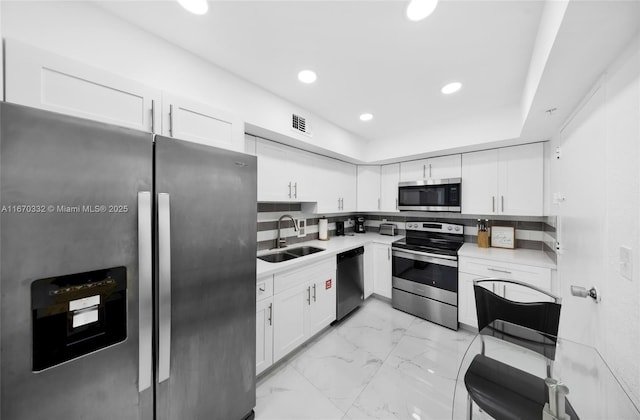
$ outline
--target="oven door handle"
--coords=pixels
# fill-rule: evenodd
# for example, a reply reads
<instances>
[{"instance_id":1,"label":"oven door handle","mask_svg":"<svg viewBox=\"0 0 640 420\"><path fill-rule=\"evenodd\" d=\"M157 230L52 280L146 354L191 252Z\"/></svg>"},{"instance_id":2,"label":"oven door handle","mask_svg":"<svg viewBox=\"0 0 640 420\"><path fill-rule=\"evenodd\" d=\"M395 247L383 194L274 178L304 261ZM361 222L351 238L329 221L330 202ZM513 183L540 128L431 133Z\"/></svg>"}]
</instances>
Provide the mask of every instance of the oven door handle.
<instances>
[{"instance_id":1,"label":"oven door handle","mask_svg":"<svg viewBox=\"0 0 640 420\"><path fill-rule=\"evenodd\" d=\"M393 256L398 257L425 262L443 265L457 268L458 266L456 257L442 256L437 257L428 256L423 253L407 250L401 250L393 249L392 254Z\"/></svg>"}]
</instances>

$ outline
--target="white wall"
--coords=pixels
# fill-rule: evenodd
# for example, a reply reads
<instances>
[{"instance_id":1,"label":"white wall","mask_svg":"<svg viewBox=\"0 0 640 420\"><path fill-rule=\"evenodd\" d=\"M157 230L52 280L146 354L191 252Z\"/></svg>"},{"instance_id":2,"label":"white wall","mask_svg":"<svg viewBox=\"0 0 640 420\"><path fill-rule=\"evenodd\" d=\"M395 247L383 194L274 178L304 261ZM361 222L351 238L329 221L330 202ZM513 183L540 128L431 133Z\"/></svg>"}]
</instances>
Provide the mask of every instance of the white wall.
<instances>
[{"instance_id":1,"label":"white wall","mask_svg":"<svg viewBox=\"0 0 640 420\"><path fill-rule=\"evenodd\" d=\"M565 128L552 139L549 149L551 155L559 145L563 154L559 161L550 156L550 194L561 191L567 199L559 205L551 204L551 212L558 215L558 239L563 251L558 257L558 274L563 304L560 335L596 346L637 405L640 406L640 307L640 156L640 34L621 56L612 64ZM619 249L622 245L632 248L633 277L630 281L620 274ZM570 296L570 285L599 288L603 301L597 304L590 300Z\"/></svg>"},{"instance_id":2,"label":"white wall","mask_svg":"<svg viewBox=\"0 0 640 420\"><path fill-rule=\"evenodd\" d=\"M519 137L521 129L519 108L515 107L507 107L501 110L479 111L469 118L444 121L433 122L428 130L372 141L364 156L366 162L388 163L393 161L398 162L397 158L408 157L412 159L497 147L516 144ZM425 119L429 119L428 114Z\"/></svg>"},{"instance_id":3,"label":"white wall","mask_svg":"<svg viewBox=\"0 0 640 420\"><path fill-rule=\"evenodd\" d=\"M87 2L55 1L44 2L28 1L1 1L1 33L3 38L13 38L24 42L178 95L187 97L239 115L245 122L290 138L292 143L311 144L349 158L357 158L366 144L364 140L285 100L130 24ZM313 124L313 135L311 139L290 130L291 112L307 117Z\"/></svg>"}]
</instances>

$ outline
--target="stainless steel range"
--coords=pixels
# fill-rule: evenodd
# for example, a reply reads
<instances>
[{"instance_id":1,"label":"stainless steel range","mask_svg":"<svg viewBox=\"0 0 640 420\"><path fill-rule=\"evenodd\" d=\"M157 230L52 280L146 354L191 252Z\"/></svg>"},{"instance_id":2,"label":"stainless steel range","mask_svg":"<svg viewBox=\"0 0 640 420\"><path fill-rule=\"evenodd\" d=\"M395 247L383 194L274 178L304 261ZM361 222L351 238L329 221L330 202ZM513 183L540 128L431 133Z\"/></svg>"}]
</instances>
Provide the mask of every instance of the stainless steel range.
<instances>
[{"instance_id":1,"label":"stainless steel range","mask_svg":"<svg viewBox=\"0 0 640 420\"><path fill-rule=\"evenodd\" d=\"M455 330L458 330L458 251L464 241L463 225L436 222L406 222L406 238L392 243L392 307L407 312L419 317Z\"/></svg>"}]
</instances>

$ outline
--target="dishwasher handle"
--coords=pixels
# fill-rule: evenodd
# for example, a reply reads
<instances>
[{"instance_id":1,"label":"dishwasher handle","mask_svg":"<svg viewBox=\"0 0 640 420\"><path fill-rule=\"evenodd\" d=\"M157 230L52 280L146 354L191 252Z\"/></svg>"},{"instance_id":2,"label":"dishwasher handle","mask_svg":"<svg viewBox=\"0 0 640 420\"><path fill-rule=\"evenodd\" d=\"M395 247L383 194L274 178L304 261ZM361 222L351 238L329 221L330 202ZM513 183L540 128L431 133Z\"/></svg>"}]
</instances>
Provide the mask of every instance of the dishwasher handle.
<instances>
[{"instance_id":1,"label":"dishwasher handle","mask_svg":"<svg viewBox=\"0 0 640 420\"><path fill-rule=\"evenodd\" d=\"M341 253L337 255L337 262L340 263L347 259L353 258L364 254L364 246L363 248L362 246L357 248Z\"/></svg>"}]
</instances>

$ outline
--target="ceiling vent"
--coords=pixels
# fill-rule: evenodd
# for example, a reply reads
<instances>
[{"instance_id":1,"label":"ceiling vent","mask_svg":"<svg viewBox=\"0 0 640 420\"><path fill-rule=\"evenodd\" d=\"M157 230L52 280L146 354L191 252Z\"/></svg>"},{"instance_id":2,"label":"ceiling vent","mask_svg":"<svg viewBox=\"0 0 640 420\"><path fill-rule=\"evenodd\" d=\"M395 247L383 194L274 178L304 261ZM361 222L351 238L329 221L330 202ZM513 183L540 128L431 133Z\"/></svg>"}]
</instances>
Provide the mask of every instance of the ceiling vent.
<instances>
[{"instance_id":1,"label":"ceiling vent","mask_svg":"<svg viewBox=\"0 0 640 420\"><path fill-rule=\"evenodd\" d=\"M306 118L300 116L292 113L292 126L291 126L294 131L298 132L310 137L312 136L311 129L311 125L307 122Z\"/></svg>"}]
</instances>

